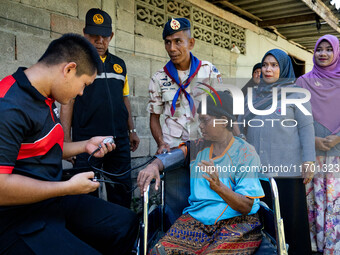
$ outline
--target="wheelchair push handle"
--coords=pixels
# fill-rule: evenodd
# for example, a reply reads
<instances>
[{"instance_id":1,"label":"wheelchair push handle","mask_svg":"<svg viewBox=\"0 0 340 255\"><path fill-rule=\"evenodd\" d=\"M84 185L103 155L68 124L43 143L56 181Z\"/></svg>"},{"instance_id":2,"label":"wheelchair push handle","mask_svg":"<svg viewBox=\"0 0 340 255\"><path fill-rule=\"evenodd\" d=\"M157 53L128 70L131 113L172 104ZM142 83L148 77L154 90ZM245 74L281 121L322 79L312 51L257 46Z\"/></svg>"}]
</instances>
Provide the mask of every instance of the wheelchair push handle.
<instances>
[{"instance_id":1,"label":"wheelchair push handle","mask_svg":"<svg viewBox=\"0 0 340 255\"><path fill-rule=\"evenodd\" d=\"M146 190L144 193L143 213L143 249L143 254L146 255L147 255L148 237L148 226L149 202L149 195L150 185L148 185Z\"/></svg>"},{"instance_id":2,"label":"wheelchair push handle","mask_svg":"<svg viewBox=\"0 0 340 255\"><path fill-rule=\"evenodd\" d=\"M285 239L283 220L281 217L280 211L279 196L278 190L276 182L274 178L270 178L270 184L272 192L272 198L274 210L274 219L276 223L275 226L278 251L279 255L288 255Z\"/></svg>"}]
</instances>

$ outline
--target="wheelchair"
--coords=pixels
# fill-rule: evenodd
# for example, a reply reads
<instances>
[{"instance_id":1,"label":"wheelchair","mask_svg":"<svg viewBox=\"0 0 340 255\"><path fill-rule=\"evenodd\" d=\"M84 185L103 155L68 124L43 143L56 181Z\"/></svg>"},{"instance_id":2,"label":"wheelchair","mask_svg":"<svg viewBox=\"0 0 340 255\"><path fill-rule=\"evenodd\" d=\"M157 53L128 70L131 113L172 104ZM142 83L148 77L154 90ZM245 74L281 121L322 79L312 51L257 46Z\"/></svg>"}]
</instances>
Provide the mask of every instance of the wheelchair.
<instances>
[{"instance_id":1,"label":"wheelchair","mask_svg":"<svg viewBox=\"0 0 340 255\"><path fill-rule=\"evenodd\" d=\"M138 248L138 254L142 255L146 255L151 248L155 245L182 213L183 209L188 205L188 199L190 192L190 181L189 170L181 168L168 170L166 169L161 177L161 204L158 206L153 205L149 208L149 186L144 194L143 201L143 217ZM279 197L278 190L274 179L270 177L269 181L271 189L271 195L273 203L273 210L268 207L262 200L260 203L260 208L258 212L262 226L262 240L261 244L255 252L254 255L274 255L272 254L284 255L288 255L288 246L285 241L283 221L280 214Z\"/></svg>"}]
</instances>

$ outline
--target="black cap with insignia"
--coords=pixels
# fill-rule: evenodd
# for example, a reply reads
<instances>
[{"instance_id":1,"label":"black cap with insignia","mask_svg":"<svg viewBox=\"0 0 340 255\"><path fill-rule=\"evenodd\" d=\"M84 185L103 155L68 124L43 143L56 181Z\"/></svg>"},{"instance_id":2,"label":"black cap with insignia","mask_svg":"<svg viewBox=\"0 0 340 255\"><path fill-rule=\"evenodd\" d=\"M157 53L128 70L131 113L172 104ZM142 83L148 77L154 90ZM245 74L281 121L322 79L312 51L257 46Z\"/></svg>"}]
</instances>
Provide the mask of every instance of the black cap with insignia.
<instances>
[{"instance_id":1,"label":"black cap with insignia","mask_svg":"<svg viewBox=\"0 0 340 255\"><path fill-rule=\"evenodd\" d=\"M167 22L164 27L163 34L163 39L164 41L166 37L180 31L187 30L189 30L191 26L190 27L190 22L188 19L184 18L177 18L175 19L173 18Z\"/></svg>"},{"instance_id":2,"label":"black cap with insignia","mask_svg":"<svg viewBox=\"0 0 340 255\"><path fill-rule=\"evenodd\" d=\"M107 37L111 36L112 30L112 20L109 14L102 10L96 8L92 8L87 12L86 17L86 24L84 29L84 33L94 35L98 35L102 36Z\"/></svg>"}]
</instances>

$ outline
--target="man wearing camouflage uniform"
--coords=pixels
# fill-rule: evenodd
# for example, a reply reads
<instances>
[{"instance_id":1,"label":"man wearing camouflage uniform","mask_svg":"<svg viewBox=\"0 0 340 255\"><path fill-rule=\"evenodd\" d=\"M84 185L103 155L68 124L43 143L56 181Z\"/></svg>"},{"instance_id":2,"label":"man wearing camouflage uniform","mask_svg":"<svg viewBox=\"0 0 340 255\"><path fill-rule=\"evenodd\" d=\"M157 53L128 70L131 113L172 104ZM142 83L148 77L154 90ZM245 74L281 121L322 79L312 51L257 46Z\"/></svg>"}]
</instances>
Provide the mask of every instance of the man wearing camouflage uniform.
<instances>
[{"instance_id":1,"label":"man wearing camouflage uniform","mask_svg":"<svg viewBox=\"0 0 340 255\"><path fill-rule=\"evenodd\" d=\"M163 37L165 44L165 48L171 60L160 70L153 75L149 87L150 100L147 109L150 113L150 126L152 134L158 146L157 153L158 154L177 146L182 142L199 138L198 115L196 111L202 96L207 91L214 92L214 88L221 80L221 76L216 67L207 61L199 61L190 51L194 48L195 40L191 37L190 24L189 20L182 18L168 20L163 31ZM160 123L160 115L163 114L165 122L162 129Z\"/></svg>"}]
</instances>

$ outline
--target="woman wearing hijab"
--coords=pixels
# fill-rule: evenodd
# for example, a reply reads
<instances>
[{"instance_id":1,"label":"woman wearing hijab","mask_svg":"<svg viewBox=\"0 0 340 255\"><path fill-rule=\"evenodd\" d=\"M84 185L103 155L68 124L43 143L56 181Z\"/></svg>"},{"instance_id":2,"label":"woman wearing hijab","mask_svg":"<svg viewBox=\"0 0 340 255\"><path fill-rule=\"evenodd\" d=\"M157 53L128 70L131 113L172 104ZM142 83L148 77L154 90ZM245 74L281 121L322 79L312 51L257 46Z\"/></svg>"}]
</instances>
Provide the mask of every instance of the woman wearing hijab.
<instances>
[{"instance_id":1,"label":"woman wearing hijab","mask_svg":"<svg viewBox=\"0 0 340 255\"><path fill-rule=\"evenodd\" d=\"M316 173L315 177L311 183L307 185L307 197L309 213L309 218L311 230L311 238L313 250L327 254L339 254L340 250L340 180L333 172L339 173L340 157L340 73L339 41L338 38L332 35L325 35L318 39L315 46L313 59L314 65L312 71L302 76L297 80L297 84L302 87L308 89L311 93L311 99L312 111L314 119L316 155Z\"/></svg>"},{"instance_id":2,"label":"woman wearing hijab","mask_svg":"<svg viewBox=\"0 0 340 255\"><path fill-rule=\"evenodd\" d=\"M265 177L275 177L278 186L280 201L281 213L284 224L286 241L289 245L289 254L311 254L307 213L306 194L304 183L308 182L313 178L303 170L309 169L315 159L314 136L313 119L311 115L305 115L295 104L287 104L286 115L282 115L281 102L281 90L284 88L292 88L296 87L294 70L289 56L281 50L274 49L267 52L262 59L262 69L261 80L258 88L255 92L252 103L255 109L260 110L267 110L272 108L273 99L273 95L276 89L278 102L276 108L272 109L272 113L264 115L255 115L249 109L248 104L246 104L245 115L240 117L238 122L246 121L244 130L246 135L247 141L254 146L261 159L262 171ZM287 95L287 99L294 99L303 98L305 94L297 93L291 93ZM266 196L264 200L267 204L271 205L271 196ZM311 113L311 107L309 102L302 105ZM265 191L269 189L269 184L265 182L263 185Z\"/></svg>"},{"instance_id":3,"label":"woman wearing hijab","mask_svg":"<svg viewBox=\"0 0 340 255\"><path fill-rule=\"evenodd\" d=\"M260 81L261 69L262 66L261 63L258 63L253 66L252 74L252 78L247 82L245 86L241 89L245 97L247 94L247 89L250 88L254 88L256 89Z\"/></svg>"}]
</instances>

